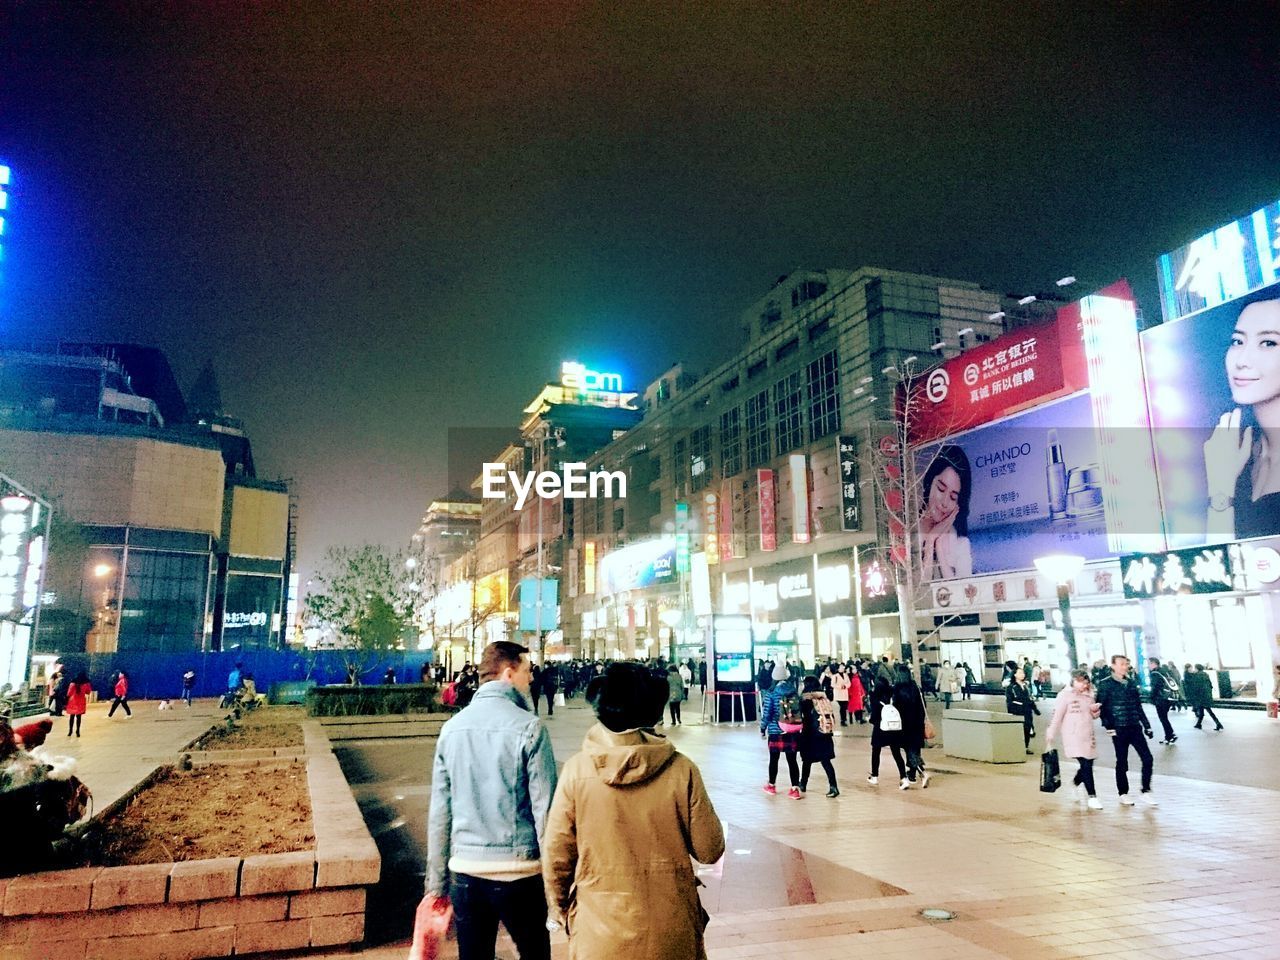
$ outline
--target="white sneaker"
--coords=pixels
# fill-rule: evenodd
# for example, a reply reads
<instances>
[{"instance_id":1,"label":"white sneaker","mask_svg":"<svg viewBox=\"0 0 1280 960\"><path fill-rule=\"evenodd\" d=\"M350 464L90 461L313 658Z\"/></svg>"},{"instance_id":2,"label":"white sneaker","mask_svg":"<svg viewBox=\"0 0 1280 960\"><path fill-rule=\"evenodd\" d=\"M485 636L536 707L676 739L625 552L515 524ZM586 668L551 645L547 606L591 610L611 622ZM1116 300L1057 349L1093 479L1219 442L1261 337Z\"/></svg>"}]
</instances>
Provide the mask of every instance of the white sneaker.
<instances>
[{"instance_id":1,"label":"white sneaker","mask_svg":"<svg viewBox=\"0 0 1280 960\"><path fill-rule=\"evenodd\" d=\"M878 776L867 776L867 783L874 786L878 784Z\"/></svg>"},{"instance_id":2,"label":"white sneaker","mask_svg":"<svg viewBox=\"0 0 1280 960\"><path fill-rule=\"evenodd\" d=\"M1073 790L1074 796L1074 800L1078 802L1084 802L1087 798L1087 792L1083 784L1075 784Z\"/></svg>"},{"instance_id":3,"label":"white sneaker","mask_svg":"<svg viewBox=\"0 0 1280 960\"><path fill-rule=\"evenodd\" d=\"M1099 810L1103 809L1103 805L1097 797L1089 797L1087 801L1087 807L1092 810Z\"/></svg>"},{"instance_id":4,"label":"white sneaker","mask_svg":"<svg viewBox=\"0 0 1280 960\"><path fill-rule=\"evenodd\" d=\"M932 775L926 771L921 771L921 781L920 783L921 789L926 789L928 786Z\"/></svg>"},{"instance_id":5,"label":"white sneaker","mask_svg":"<svg viewBox=\"0 0 1280 960\"><path fill-rule=\"evenodd\" d=\"M1132 806L1135 804L1135 800L1128 794L1123 794L1119 796L1119 803L1124 806Z\"/></svg>"},{"instance_id":6,"label":"white sneaker","mask_svg":"<svg viewBox=\"0 0 1280 960\"><path fill-rule=\"evenodd\" d=\"M912 785L911 781L906 778L902 778L900 783L899 790L905 790L909 789Z\"/></svg>"},{"instance_id":7,"label":"white sneaker","mask_svg":"<svg viewBox=\"0 0 1280 960\"><path fill-rule=\"evenodd\" d=\"M1140 798L1145 806L1154 807L1159 805L1158 801L1150 791L1147 791L1140 794Z\"/></svg>"}]
</instances>

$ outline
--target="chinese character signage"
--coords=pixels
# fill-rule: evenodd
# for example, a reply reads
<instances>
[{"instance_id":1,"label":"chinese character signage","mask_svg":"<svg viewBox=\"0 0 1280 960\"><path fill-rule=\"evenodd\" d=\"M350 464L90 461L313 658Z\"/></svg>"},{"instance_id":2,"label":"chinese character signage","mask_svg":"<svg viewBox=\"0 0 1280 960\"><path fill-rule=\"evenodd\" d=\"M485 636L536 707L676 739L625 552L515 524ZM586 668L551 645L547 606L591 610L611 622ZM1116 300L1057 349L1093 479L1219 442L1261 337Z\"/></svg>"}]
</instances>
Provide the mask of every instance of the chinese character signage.
<instances>
[{"instance_id":1,"label":"chinese character signage","mask_svg":"<svg viewBox=\"0 0 1280 960\"><path fill-rule=\"evenodd\" d=\"M841 530L847 532L857 532L861 530L859 475L855 438L851 436L838 436L837 441L837 462L839 473L841 513Z\"/></svg>"},{"instance_id":2,"label":"chinese character signage","mask_svg":"<svg viewBox=\"0 0 1280 960\"><path fill-rule=\"evenodd\" d=\"M704 547L707 563L711 565L718 564L720 559L719 517L720 513L718 495L713 492L705 492L703 496L702 504L703 509Z\"/></svg>"},{"instance_id":3,"label":"chinese character signage","mask_svg":"<svg viewBox=\"0 0 1280 960\"><path fill-rule=\"evenodd\" d=\"M979 345L921 375L913 382L906 398L911 445L919 444L1003 417L1087 386L1082 341L1074 318L1064 314L1059 320L1020 328L987 344Z\"/></svg>"},{"instance_id":4,"label":"chinese character signage","mask_svg":"<svg viewBox=\"0 0 1280 960\"><path fill-rule=\"evenodd\" d=\"M1122 559L1122 575L1124 596L1129 599L1140 599L1168 595L1228 592L1234 589L1233 566L1229 547L1224 545L1151 554L1134 554Z\"/></svg>"},{"instance_id":5,"label":"chinese character signage","mask_svg":"<svg viewBox=\"0 0 1280 960\"><path fill-rule=\"evenodd\" d=\"M678 500L675 505L676 557L676 568L678 573L688 573L690 568L690 536L689 527L690 515L688 502Z\"/></svg>"},{"instance_id":6,"label":"chinese character signage","mask_svg":"<svg viewBox=\"0 0 1280 960\"><path fill-rule=\"evenodd\" d=\"M757 484L759 500L760 544L761 551L770 552L777 550L776 497L776 484L774 471L770 469L759 469L757 473Z\"/></svg>"}]
</instances>

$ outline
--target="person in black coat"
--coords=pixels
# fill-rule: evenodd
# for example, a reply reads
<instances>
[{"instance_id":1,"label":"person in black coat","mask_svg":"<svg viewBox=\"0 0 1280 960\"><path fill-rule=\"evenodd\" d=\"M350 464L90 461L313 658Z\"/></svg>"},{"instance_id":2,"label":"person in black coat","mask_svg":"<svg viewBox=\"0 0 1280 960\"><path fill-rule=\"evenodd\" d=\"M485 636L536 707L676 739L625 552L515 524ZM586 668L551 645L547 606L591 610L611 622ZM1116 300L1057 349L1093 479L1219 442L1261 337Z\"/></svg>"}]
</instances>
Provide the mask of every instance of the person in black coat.
<instances>
[{"instance_id":1,"label":"person in black coat","mask_svg":"<svg viewBox=\"0 0 1280 960\"><path fill-rule=\"evenodd\" d=\"M1116 757L1115 774L1120 803L1131 807L1135 801L1129 796L1128 767L1128 751L1132 747L1141 760L1141 796L1147 805L1156 807L1157 803L1151 791L1153 756L1145 740L1153 736L1152 729L1144 710L1137 681L1129 675L1130 663L1126 656L1118 654L1111 657L1111 674L1098 685L1097 697L1102 725L1112 739Z\"/></svg>"},{"instance_id":2,"label":"person in black coat","mask_svg":"<svg viewBox=\"0 0 1280 960\"><path fill-rule=\"evenodd\" d=\"M1159 743L1167 745L1173 744L1178 739L1170 723L1168 716L1171 709L1178 699L1177 688L1163 671L1159 659L1152 657L1149 661L1150 683L1150 699L1156 710L1158 718L1162 726L1164 737Z\"/></svg>"},{"instance_id":3,"label":"person in black coat","mask_svg":"<svg viewBox=\"0 0 1280 960\"><path fill-rule=\"evenodd\" d=\"M1206 711L1214 721L1216 730L1222 730L1223 726L1212 709L1214 698L1212 680L1202 664L1195 664L1193 670L1184 674L1184 689L1188 704L1193 710L1196 716L1195 729L1201 729Z\"/></svg>"},{"instance_id":4,"label":"person in black coat","mask_svg":"<svg viewBox=\"0 0 1280 960\"><path fill-rule=\"evenodd\" d=\"M549 719L554 715L554 708L555 698L559 685L559 677L557 668L553 664L548 664L543 667L542 674L542 690L546 697L548 714Z\"/></svg>"},{"instance_id":5,"label":"person in black coat","mask_svg":"<svg viewBox=\"0 0 1280 960\"><path fill-rule=\"evenodd\" d=\"M913 678L909 667L904 663L897 663L895 670L895 681L892 691L893 701L902 718L901 743L906 754L907 778L908 783L919 782L922 789L927 788L930 780L922 755L925 739L924 730L926 715L922 691Z\"/></svg>"},{"instance_id":6,"label":"person in black coat","mask_svg":"<svg viewBox=\"0 0 1280 960\"><path fill-rule=\"evenodd\" d=\"M1012 680L1006 688L1006 705L1008 713L1022 716L1024 729L1024 746L1028 755L1033 754L1029 744L1035 733L1032 716L1041 714L1032 696L1023 670L1018 667Z\"/></svg>"},{"instance_id":7,"label":"person in black coat","mask_svg":"<svg viewBox=\"0 0 1280 960\"><path fill-rule=\"evenodd\" d=\"M893 688L882 675L877 677L868 697L868 703L872 727L871 738L871 771L867 782L873 785L878 784L880 759L883 748L888 747L898 769L901 789L907 789L910 785L902 752L903 739L902 730L892 731L883 729L883 719L884 707L893 700Z\"/></svg>"},{"instance_id":8,"label":"person in black coat","mask_svg":"<svg viewBox=\"0 0 1280 960\"><path fill-rule=\"evenodd\" d=\"M806 791L812 765L816 763L821 765L828 778L829 789L826 795L833 798L840 796L832 761L835 755L833 732L823 732L821 718L826 715L829 727L833 727L835 714L830 702L819 688L818 679L811 676L804 679L800 709L802 720L802 727L799 737L799 749L802 761L800 788L802 793Z\"/></svg>"}]
</instances>

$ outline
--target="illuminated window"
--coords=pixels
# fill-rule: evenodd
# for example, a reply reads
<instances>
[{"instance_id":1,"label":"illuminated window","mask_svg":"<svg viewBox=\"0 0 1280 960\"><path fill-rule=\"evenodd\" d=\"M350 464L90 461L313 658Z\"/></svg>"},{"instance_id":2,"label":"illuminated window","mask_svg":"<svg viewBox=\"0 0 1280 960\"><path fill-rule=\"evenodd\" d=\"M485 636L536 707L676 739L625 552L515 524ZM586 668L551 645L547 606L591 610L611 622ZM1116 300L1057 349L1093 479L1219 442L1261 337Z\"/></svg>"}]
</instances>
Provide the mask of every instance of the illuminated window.
<instances>
[{"instance_id":1,"label":"illuminated window","mask_svg":"<svg viewBox=\"0 0 1280 960\"><path fill-rule=\"evenodd\" d=\"M804 442L801 391L801 375L798 371L777 382L774 387L774 411L776 426L776 445L775 454L780 456L798 447Z\"/></svg>"},{"instance_id":2,"label":"illuminated window","mask_svg":"<svg viewBox=\"0 0 1280 960\"><path fill-rule=\"evenodd\" d=\"M809 441L814 441L837 432L839 428L839 382L837 353L833 350L807 365L807 381L809 404Z\"/></svg>"},{"instance_id":3,"label":"illuminated window","mask_svg":"<svg viewBox=\"0 0 1280 960\"><path fill-rule=\"evenodd\" d=\"M765 390L748 399L746 405L746 450L748 467L755 467L769 461L769 392Z\"/></svg>"}]
</instances>

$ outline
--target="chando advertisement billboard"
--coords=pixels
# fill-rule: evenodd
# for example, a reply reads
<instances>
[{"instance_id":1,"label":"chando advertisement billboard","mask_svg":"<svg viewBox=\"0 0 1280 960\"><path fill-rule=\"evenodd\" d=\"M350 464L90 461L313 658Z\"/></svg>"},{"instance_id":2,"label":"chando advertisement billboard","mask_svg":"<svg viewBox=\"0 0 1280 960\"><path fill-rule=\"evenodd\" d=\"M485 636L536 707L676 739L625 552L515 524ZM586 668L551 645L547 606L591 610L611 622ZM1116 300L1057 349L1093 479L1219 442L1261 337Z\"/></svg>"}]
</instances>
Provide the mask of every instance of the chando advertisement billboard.
<instances>
[{"instance_id":1,"label":"chando advertisement billboard","mask_svg":"<svg viewBox=\"0 0 1280 960\"><path fill-rule=\"evenodd\" d=\"M1164 548L1145 400L1142 391L1136 313L1128 284L1122 281L1059 310L1053 322L1021 328L977 350L967 352L918 379L901 404L908 416L914 486L913 561L923 580L939 580L1032 567L1037 556L1067 552L1095 559L1126 551Z\"/></svg>"},{"instance_id":2,"label":"chando advertisement billboard","mask_svg":"<svg viewBox=\"0 0 1280 960\"><path fill-rule=\"evenodd\" d=\"M1160 258L1158 270L1166 322L1143 333L1142 340L1161 493L1170 548L1280 535L1280 467L1274 451L1280 450L1280 271L1280 203L1274 203Z\"/></svg>"}]
</instances>

